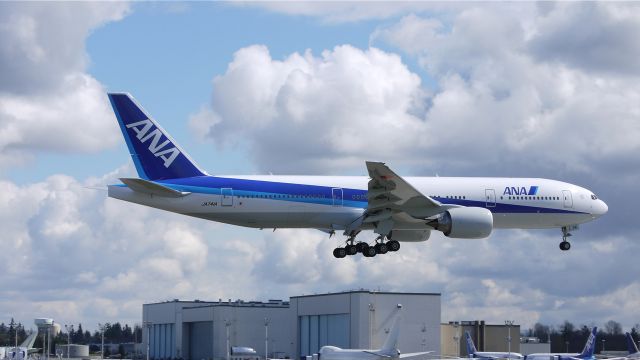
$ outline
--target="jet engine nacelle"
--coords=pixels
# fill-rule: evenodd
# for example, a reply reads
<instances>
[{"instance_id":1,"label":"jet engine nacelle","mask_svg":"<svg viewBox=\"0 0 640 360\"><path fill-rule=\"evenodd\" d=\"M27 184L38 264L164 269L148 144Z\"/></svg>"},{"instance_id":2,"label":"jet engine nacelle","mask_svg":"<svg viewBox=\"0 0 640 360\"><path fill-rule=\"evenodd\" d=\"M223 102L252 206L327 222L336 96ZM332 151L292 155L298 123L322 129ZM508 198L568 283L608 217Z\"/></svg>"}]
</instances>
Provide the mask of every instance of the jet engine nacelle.
<instances>
[{"instance_id":1,"label":"jet engine nacelle","mask_svg":"<svg viewBox=\"0 0 640 360\"><path fill-rule=\"evenodd\" d=\"M388 238L394 240L401 242L419 242L428 240L430 236L431 232L430 230L392 230Z\"/></svg>"},{"instance_id":2,"label":"jet engine nacelle","mask_svg":"<svg viewBox=\"0 0 640 360\"><path fill-rule=\"evenodd\" d=\"M435 221L434 228L443 232L445 236L453 238L479 239L488 237L491 233L493 228L493 218L492 214L488 209L477 207L460 207L450 209L445 212Z\"/></svg>"}]
</instances>

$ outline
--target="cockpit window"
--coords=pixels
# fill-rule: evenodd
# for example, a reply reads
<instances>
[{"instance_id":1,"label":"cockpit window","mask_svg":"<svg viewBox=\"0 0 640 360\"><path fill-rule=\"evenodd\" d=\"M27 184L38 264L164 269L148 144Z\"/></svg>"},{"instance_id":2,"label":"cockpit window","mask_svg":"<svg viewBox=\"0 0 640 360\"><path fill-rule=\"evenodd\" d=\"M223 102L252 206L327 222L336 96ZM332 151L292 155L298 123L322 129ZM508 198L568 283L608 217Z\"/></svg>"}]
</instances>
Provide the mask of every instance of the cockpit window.
<instances>
[{"instance_id":1,"label":"cockpit window","mask_svg":"<svg viewBox=\"0 0 640 360\"><path fill-rule=\"evenodd\" d=\"M596 195L592 194L591 195L592 200L597 200L598 199Z\"/></svg>"}]
</instances>

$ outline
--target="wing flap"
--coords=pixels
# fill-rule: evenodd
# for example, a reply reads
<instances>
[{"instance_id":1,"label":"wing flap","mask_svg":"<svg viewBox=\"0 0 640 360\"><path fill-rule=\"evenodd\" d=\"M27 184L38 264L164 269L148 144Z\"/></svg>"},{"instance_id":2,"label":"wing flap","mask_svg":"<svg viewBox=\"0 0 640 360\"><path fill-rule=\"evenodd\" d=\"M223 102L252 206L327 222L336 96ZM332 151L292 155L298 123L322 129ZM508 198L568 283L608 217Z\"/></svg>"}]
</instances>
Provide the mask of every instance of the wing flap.
<instances>
[{"instance_id":1,"label":"wing flap","mask_svg":"<svg viewBox=\"0 0 640 360\"><path fill-rule=\"evenodd\" d=\"M411 199L418 198L421 206L437 207L441 205L439 202L421 193L405 180L394 172L382 162L366 162L368 172L371 179L369 183L369 191L375 200L381 197L385 197L397 205L402 205Z\"/></svg>"},{"instance_id":2,"label":"wing flap","mask_svg":"<svg viewBox=\"0 0 640 360\"><path fill-rule=\"evenodd\" d=\"M382 162L366 162L367 169L371 179L368 184L368 200L367 215L364 220L365 223L378 223L376 232L384 234L388 227L380 225L395 220L396 215L400 215L407 218L418 219L422 220L436 215L453 206L449 205L444 205L437 201L429 197L424 195L405 180L394 172Z\"/></svg>"}]
</instances>

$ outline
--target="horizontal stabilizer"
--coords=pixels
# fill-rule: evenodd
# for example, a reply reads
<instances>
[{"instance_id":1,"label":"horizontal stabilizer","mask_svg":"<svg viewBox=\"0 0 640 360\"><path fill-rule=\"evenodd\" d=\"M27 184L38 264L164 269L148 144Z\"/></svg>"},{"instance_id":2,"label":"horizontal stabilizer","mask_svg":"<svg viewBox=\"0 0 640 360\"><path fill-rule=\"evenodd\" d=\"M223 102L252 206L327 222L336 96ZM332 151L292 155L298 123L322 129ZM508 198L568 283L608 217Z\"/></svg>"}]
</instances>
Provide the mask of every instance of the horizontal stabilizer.
<instances>
[{"instance_id":1,"label":"horizontal stabilizer","mask_svg":"<svg viewBox=\"0 0 640 360\"><path fill-rule=\"evenodd\" d=\"M399 358L402 359L417 357L426 355L434 353L434 351L429 351L425 352L421 352L411 353L400 354Z\"/></svg>"},{"instance_id":2,"label":"horizontal stabilizer","mask_svg":"<svg viewBox=\"0 0 640 360\"><path fill-rule=\"evenodd\" d=\"M379 357L384 358L392 359L393 357L389 355L383 354L378 351L374 351L362 350L363 353L371 354Z\"/></svg>"},{"instance_id":3,"label":"horizontal stabilizer","mask_svg":"<svg viewBox=\"0 0 640 360\"><path fill-rule=\"evenodd\" d=\"M137 192L164 197L168 197L175 198L182 197L191 193L187 192L183 192L176 190L170 188L152 181L136 178L120 178L120 180L132 190Z\"/></svg>"}]
</instances>

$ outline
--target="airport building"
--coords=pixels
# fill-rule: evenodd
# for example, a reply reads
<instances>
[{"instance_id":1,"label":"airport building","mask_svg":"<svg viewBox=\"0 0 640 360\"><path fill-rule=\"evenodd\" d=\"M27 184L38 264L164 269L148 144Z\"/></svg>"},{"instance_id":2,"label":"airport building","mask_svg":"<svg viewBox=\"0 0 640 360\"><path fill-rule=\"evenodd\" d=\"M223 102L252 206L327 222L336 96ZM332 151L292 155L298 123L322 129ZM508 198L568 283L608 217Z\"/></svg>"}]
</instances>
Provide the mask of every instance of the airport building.
<instances>
[{"instance_id":1,"label":"airport building","mask_svg":"<svg viewBox=\"0 0 640 360\"><path fill-rule=\"evenodd\" d=\"M498 325L487 324L483 321L470 321L450 322L441 325L442 343L441 342L442 355L457 357L468 357L468 352L465 339L465 331L469 331L478 352L479 351L507 352L510 351L520 353L520 326L515 324L511 325L500 324ZM508 340L511 337L510 345Z\"/></svg>"},{"instance_id":2,"label":"airport building","mask_svg":"<svg viewBox=\"0 0 640 360\"><path fill-rule=\"evenodd\" d=\"M149 357L155 359L181 358L195 360L236 358L231 350L251 348L261 358L299 358L317 353L322 346L331 345L347 348L375 349L381 347L388 334L397 313L401 311L400 336L398 348L403 352L433 351L440 354L441 308L441 294L429 293L399 293L359 290L337 293L295 296L288 301L272 300L265 302L223 301L173 301L143 305L143 348L149 347Z\"/></svg>"}]
</instances>

